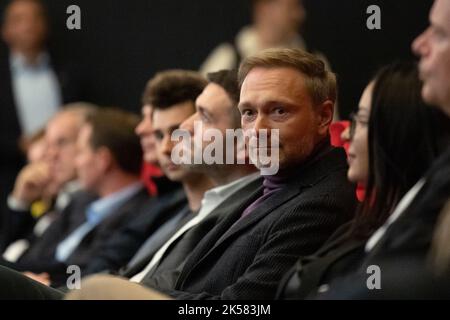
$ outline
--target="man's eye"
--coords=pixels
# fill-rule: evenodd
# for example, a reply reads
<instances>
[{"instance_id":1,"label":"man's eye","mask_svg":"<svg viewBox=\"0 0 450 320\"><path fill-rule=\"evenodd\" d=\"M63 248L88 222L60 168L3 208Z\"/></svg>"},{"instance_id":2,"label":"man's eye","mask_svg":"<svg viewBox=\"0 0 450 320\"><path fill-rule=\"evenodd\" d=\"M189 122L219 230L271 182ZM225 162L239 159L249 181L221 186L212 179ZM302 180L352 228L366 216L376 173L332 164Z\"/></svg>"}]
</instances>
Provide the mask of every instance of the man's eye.
<instances>
[{"instance_id":1,"label":"man's eye","mask_svg":"<svg viewBox=\"0 0 450 320\"><path fill-rule=\"evenodd\" d=\"M242 116L247 116L245 117L251 116L253 115L253 111L248 109L246 109L242 111Z\"/></svg>"},{"instance_id":2,"label":"man's eye","mask_svg":"<svg viewBox=\"0 0 450 320\"><path fill-rule=\"evenodd\" d=\"M284 115L286 113L284 109L285 108L279 107L276 108L272 111L277 115Z\"/></svg>"},{"instance_id":3,"label":"man's eye","mask_svg":"<svg viewBox=\"0 0 450 320\"><path fill-rule=\"evenodd\" d=\"M203 122L209 122L210 120L210 118L206 114L202 112L201 114L200 112L200 117Z\"/></svg>"},{"instance_id":4,"label":"man's eye","mask_svg":"<svg viewBox=\"0 0 450 320\"><path fill-rule=\"evenodd\" d=\"M155 139L159 141L161 141L163 138L163 134L160 132L155 132L154 135Z\"/></svg>"}]
</instances>

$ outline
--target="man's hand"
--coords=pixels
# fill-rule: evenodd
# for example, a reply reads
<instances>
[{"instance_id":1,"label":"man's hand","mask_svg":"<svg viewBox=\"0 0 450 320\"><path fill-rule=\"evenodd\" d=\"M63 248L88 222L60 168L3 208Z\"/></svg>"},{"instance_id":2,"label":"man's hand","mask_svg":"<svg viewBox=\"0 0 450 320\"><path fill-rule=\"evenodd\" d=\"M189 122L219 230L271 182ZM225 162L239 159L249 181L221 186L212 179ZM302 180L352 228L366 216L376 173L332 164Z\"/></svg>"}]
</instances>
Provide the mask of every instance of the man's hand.
<instances>
[{"instance_id":1,"label":"man's hand","mask_svg":"<svg viewBox=\"0 0 450 320\"><path fill-rule=\"evenodd\" d=\"M46 286L50 286L50 282L51 283L49 274L47 273L36 274L31 272L23 272L23 276L24 275Z\"/></svg>"},{"instance_id":2,"label":"man's hand","mask_svg":"<svg viewBox=\"0 0 450 320\"><path fill-rule=\"evenodd\" d=\"M46 188L50 181L50 172L49 168L47 164L42 162L33 163L26 166L21 170L16 180L14 188L12 195L16 200L26 203L30 205L34 201L40 199L43 195Z\"/></svg>"}]
</instances>

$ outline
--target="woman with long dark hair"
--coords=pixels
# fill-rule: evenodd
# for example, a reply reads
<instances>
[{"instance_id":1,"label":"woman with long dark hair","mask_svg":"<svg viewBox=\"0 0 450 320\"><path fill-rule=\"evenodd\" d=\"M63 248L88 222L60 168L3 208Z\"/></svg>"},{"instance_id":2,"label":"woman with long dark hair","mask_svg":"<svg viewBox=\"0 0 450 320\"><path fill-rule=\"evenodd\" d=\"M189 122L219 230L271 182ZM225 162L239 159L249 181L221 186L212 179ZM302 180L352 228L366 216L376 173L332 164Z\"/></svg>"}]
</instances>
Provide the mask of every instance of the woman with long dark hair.
<instances>
[{"instance_id":1,"label":"woman with long dark hair","mask_svg":"<svg viewBox=\"0 0 450 320\"><path fill-rule=\"evenodd\" d=\"M340 228L320 250L313 256L300 259L283 280L279 288L278 297L302 299L327 290L330 281L353 272L360 266L367 241L379 227L385 224L402 198L423 176L432 163L439 155L445 144L442 140L446 136L439 111L426 106L421 97L421 85L416 64L411 63L395 63L382 68L363 93L357 113L352 116L352 124L347 135L350 140L348 177L350 181L365 184L365 197L357 212L354 220L349 224Z\"/></svg>"}]
</instances>

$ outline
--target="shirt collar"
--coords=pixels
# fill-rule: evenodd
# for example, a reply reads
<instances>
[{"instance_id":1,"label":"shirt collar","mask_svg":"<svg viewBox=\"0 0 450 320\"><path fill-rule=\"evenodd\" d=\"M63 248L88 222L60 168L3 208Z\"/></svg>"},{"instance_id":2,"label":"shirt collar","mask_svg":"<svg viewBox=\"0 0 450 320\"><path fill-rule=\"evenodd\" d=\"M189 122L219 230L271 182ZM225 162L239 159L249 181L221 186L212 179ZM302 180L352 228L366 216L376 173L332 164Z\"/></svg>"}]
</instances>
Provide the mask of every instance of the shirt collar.
<instances>
[{"instance_id":1,"label":"shirt collar","mask_svg":"<svg viewBox=\"0 0 450 320\"><path fill-rule=\"evenodd\" d=\"M45 69L49 67L50 63L50 57L48 53L46 52L42 52L37 56L36 63L32 65L28 64L26 60L24 55L20 53L11 53L10 56L10 65L11 63L12 70L21 70L32 69L36 70L41 69Z\"/></svg>"},{"instance_id":2,"label":"shirt collar","mask_svg":"<svg viewBox=\"0 0 450 320\"><path fill-rule=\"evenodd\" d=\"M136 194L143 188L143 184L140 182L136 182L116 192L105 197L99 199L93 202L89 207L87 211L87 218L89 222L97 223L107 216L115 211L119 207Z\"/></svg>"},{"instance_id":3,"label":"shirt collar","mask_svg":"<svg viewBox=\"0 0 450 320\"><path fill-rule=\"evenodd\" d=\"M202 206L203 206L210 201L219 202L223 201L230 196L235 192L244 186L252 182L260 177L259 171L255 173L251 174L236 180L230 183L213 188L205 192L204 197L202 200Z\"/></svg>"}]
</instances>

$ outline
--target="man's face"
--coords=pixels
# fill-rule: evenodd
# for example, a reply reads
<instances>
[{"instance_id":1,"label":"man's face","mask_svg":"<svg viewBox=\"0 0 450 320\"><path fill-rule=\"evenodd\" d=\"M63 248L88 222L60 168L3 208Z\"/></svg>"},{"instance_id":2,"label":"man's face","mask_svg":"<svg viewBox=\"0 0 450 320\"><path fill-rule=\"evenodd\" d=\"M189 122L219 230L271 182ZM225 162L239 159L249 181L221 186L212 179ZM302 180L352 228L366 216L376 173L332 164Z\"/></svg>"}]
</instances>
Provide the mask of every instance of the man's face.
<instances>
[{"instance_id":1,"label":"man's face","mask_svg":"<svg viewBox=\"0 0 450 320\"><path fill-rule=\"evenodd\" d=\"M90 125L86 124L82 128L78 137L77 144L77 155L75 160L77 173L80 182L84 189L95 192L98 190L101 180L105 173L104 167L104 159L101 154L103 149L95 150L93 149L90 143L92 128Z\"/></svg>"},{"instance_id":2,"label":"man's face","mask_svg":"<svg viewBox=\"0 0 450 320\"><path fill-rule=\"evenodd\" d=\"M184 121L180 127L181 129L186 130L190 133L193 141L197 139L202 142L201 150L195 150L193 145L192 148L193 152L201 152L212 142L202 139L203 134L208 130L213 129L220 131L222 137L225 138L226 133L226 129L235 129L236 125L233 118L235 105L226 92L222 87L214 83L209 83L196 101L196 112L190 117ZM194 165L195 167L207 169L212 169L213 165ZM226 146L225 139L223 139L222 142L224 147L223 152L223 161L225 164ZM202 130L194 130L194 124L201 124ZM195 145L196 147L200 147L200 145Z\"/></svg>"},{"instance_id":3,"label":"man's face","mask_svg":"<svg viewBox=\"0 0 450 320\"><path fill-rule=\"evenodd\" d=\"M156 152L155 138L153 133L152 118L152 109L150 105L145 105L142 109L142 120L138 125L135 130L136 134L140 137L141 145L143 150L144 156L144 161L151 164L156 164L158 160Z\"/></svg>"},{"instance_id":4,"label":"man's face","mask_svg":"<svg viewBox=\"0 0 450 320\"><path fill-rule=\"evenodd\" d=\"M164 110L155 109L153 113L153 127L156 144L157 157L161 168L168 178L173 181L183 181L189 175L189 170L187 167L174 164L171 159L172 150L177 142L172 142L171 139L172 132L180 127L181 123L191 116L194 111L194 106L193 102L190 101L181 103Z\"/></svg>"},{"instance_id":5,"label":"man's face","mask_svg":"<svg viewBox=\"0 0 450 320\"><path fill-rule=\"evenodd\" d=\"M290 68L260 68L256 67L249 72L242 85L239 107L242 117L242 126L244 130L254 129L259 138L261 129L267 129L270 142L271 129L279 129L279 167L284 168L296 165L303 161L311 152L320 138L326 136L332 116L332 104L327 113L328 120L322 117L319 109L323 106L314 106L305 85L304 76L299 72Z\"/></svg>"},{"instance_id":6,"label":"man's face","mask_svg":"<svg viewBox=\"0 0 450 320\"><path fill-rule=\"evenodd\" d=\"M50 170L54 176L54 179L61 185L77 178L74 160L77 154L77 150L76 143L78 135L80 121L79 116L72 113L63 113L51 120L47 126L45 138L47 146L47 150L46 155L49 162Z\"/></svg>"},{"instance_id":7,"label":"man's face","mask_svg":"<svg viewBox=\"0 0 450 320\"><path fill-rule=\"evenodd\" d=\"M47 26L46 21L43 15L42 8L37 4L30 1L18 1L13 3L8 7L2 31L4 41L11 47L15 49L24 51L40 49L43 45L47 35Z\"/></svg>"},{"instance_id":8,"label":"man's face","mask_svg":"<svg viewBox=\"0 0 450 320\"><path fill-rule=\"evenodd\" d=\"M422 96L426 102L441 107L450 116L450 0L436 0L430 14L430 26L413 43L412 47L414 52L421 57L419 66L421 79L423 80Z\"/></svg>"}]
</instances>

